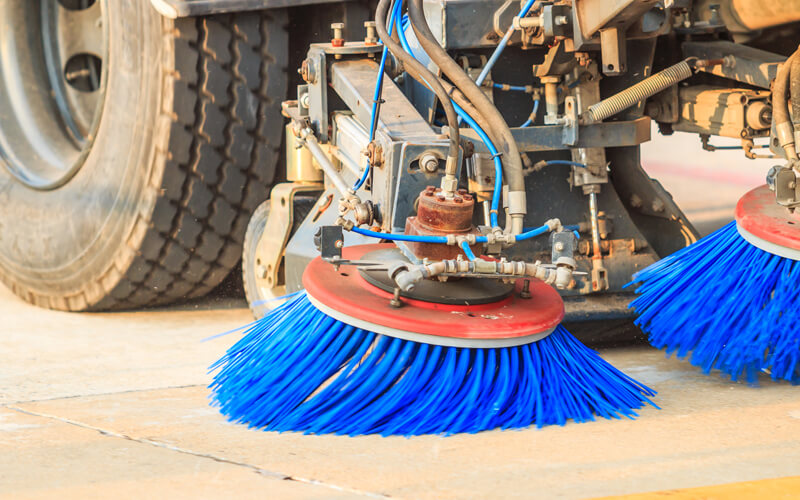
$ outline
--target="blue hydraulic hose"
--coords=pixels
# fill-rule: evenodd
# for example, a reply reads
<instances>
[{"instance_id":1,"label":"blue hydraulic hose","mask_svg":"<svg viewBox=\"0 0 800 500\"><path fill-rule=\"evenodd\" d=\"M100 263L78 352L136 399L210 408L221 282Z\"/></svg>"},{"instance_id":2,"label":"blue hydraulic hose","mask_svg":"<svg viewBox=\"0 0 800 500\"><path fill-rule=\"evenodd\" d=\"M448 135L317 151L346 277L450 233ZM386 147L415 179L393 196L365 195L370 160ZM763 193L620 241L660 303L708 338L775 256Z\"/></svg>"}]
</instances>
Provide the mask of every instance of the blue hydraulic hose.
<instances>
[{"instance_id":1,"label":"blue hydraulic hose","mask_svg":"<svg viewBox=\"0 0 800 500\"><path fill-rule=\"evenodd\" d=\"M513 26L510 26L506 32L503 38L498 45L476 81L476 85L480 86L484 82L487 76L505 48L514 32ZM536 1L537 0L528 0L518 15L518 17L525 17L531 9Z\"/></svg>"},{"instance_id":2,"label":"blue hydraulic hose","mask_svg":"<svg viewBox=\"0 0 800 500\"><path fill-rule=\"evenodd\" d=\"M467 241L462 241L460 245L465 255L468 259L468 260L473 261L477 259L475 255L472 251Z\"/></svg>"},{"instance_id":3,"label":"blue hydraulic hose","mask_svg":"<svg viewBox=\"0 0 800 500\"><path fill-rule=\"evenodd\" d=\"M533 109L531 113L529 118L519 127L524 128L528 127L532 125L535 119L538 112L539 102L539 98L534 101Z\"/></svg>"},{"instance_id":4,"label":"blue hydraulic hose","mask_svg":"<svg viewBox=\"0 0 800 500\"><path fill-rule=\"evenodd\" d=\"M405 241L425 243L440 243L447 244L447 236L429 236L417 235L399 234L378 232L360 228L355 226L351 229L355 233L370 237L384 239L391 241ZM476 236L476 243L487 243L487 237L485 236Z\"/></svg>"},{"instance_id":5,"label":"blue hydraulic hose","mask_svg":"<svg viewBox=\"0 0 800 500\"><path fill-rule=\"evenodd\" d=\"M492 156L495 167L495 179L493 192L491 201L490 222L492 227L498 227L498 222L497 217L499 206L499 201L501 197L502 179L502 163L500 159L500 155L497 149L483 129L477 123L474 119L470 116L459 106L453 101L456 111L468 125L469 124L477 133L486 146Z\"/></svg>"},{"instance_id":6,"label":"blue hydraulic hose","mask_svg":"<svg viewBox=\"0 0 800 500\"><path fill-rule=\"evenodd\" d=\"M417 235L397 234L377 232L353 226L352 231L358 234L375 238L379 238L394 241L405 241L425 243L447 243L447 237L441 236L427 236Z\"/></svg>"},{"instance_id":7,"label":"blue hydraulic hose","mask_svg":"<svg viewBox=\"0 0 800 500\"><path fill-rule=\"evenodd\" d=\"M499 90L508 91L512 91L529 93L529 88L525 86L520 86L512 85L497 83L492 83L492 87Z\"/></svg>"},{"instance_id":8,"label":"blue hydraulic hose","mask_svg":"<svg viewBox=\"0 0 800 500\"><path fill-rule=\"evenodd\" d=\"M374 139L378 116L378 108L382 93L382 87L386 63L388 56L388 49L385 45L383 48L373 99L371 114L371 120L369 140L371 143ZM371 166L368 159L364 172L361 177L353 187L353 191L357 191L366 181L371 170ZM390 36L392 35L396 16L390 16L388 30ZM403 1L396 0L392 8L394 12L399 12Z\"/></svg>"},{"instance_id":9,"label":"blue hydraulic hose","mask_svg":"<svg viewBox=\"0 0 800 500\"><path fill-rule=\"evenodd\" d=\"M559 165L566 165L579 167L584 168L588 168L585 164L569 160L548 160L544 163L548 166Z\"/></svg>"},{"instance_id":10,"label":"blue hydraulic hose","mask_svg":"<svg viewBox=\"0 0 800 500\"><path fill-rule=\"evenodd\" d=\"M523 241L540 235L546 233L550 229L547 225L543 225L543 226L524 232L516 236L516 241Z\"/></svg>"}]
</instances>

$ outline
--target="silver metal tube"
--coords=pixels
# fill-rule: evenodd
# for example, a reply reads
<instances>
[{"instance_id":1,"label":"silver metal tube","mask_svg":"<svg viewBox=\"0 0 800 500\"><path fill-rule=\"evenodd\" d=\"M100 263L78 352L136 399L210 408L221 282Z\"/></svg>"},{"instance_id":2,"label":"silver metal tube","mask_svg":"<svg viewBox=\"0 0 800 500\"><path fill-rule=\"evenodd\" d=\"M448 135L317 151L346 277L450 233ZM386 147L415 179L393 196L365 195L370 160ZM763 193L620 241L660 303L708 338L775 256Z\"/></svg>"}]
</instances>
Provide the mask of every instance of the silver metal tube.
<instances>
[{"instance_id":1,"label":"silver metal tube","mask_svg":"<svg viewBox=\"0 0 800 500\"><path fill-rule=\"evenodd\" d=\"M323 171L337 190L344 196L347 196L349 192L349 187L328 157L319 145L314 135L312 129L305 128L300 131L300 136L304 146L308 149Z\"/></svg>"},{"instance_id":2,"label":"silver metal tube","mask_svg":"<svg viewBox=\"0 0 800 500\"><path fill-rule=\"evenodd\" d=\"M590 216L592 237L593 251L593 258L601 258L602 254L601 251L600 234L599 230L597 193L592 191L589 195L589 200Z\"/></svg>"}]
</instances>

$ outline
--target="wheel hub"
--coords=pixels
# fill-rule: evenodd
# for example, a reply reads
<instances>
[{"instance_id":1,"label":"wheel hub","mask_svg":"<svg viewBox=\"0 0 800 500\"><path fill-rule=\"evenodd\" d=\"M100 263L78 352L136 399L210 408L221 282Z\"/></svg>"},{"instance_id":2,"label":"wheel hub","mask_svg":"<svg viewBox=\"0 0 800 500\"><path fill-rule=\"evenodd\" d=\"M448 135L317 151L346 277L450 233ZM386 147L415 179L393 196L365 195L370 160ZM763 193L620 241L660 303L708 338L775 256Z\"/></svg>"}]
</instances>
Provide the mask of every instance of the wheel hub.
<instances>
[{"instance_id":1,"label":"wheel hub","mask_svg":"<svg viewBox=\"0 0 800 500\"><path fill-rule=\"evenodd\" d=\"M79 172L98 127L105 91L106 74L103 61L107 59L107 39L104 3L100 0L43 0L39 2L18 0L0 3L0 16L5 22L0 29L0 46L8 48L7 57L0 58L0 127L0 162L17 180L31 188L44 190L58 188Z\"/></svg>"}]
</instances>

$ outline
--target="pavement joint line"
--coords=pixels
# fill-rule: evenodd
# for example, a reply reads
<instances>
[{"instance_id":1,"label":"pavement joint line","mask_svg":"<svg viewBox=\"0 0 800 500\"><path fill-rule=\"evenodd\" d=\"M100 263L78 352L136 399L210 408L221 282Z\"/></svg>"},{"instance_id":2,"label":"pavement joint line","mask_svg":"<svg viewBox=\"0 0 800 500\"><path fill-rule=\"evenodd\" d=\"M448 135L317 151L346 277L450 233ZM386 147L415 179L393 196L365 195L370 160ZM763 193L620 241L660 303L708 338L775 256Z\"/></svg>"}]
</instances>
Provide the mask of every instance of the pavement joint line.
<instances>
[{"instance_id":1,"label":"pavement joint line","mask_svg":"<svg viewBox=\"0 0 800 500\"><path fill-rule=\"evenodd\" d=\"M313 479L296 476L291 476L261 468L254 465L208 454L198 452L148 439L135 437L94 426L78 421L49 414L36 412L17 407L11 403L2 407L24 414L50 419L82 428L95 431L104 436L118 438L153 446L185 454L208 459L218 462L247 468L261 475L279 480L287 480L319 486L338 491L373 498L390 498L390 496L341 486Z\"/></svg>"},{"instance_id":2,"label":"pavement joint line","mask_svg":"<svg viewBox=\"0 0 800 500\"><path fill-rule=\"evenodd\" d=\"M48 402L89 397L96 397L109 396L142 392L165 390L204 387L208 387L204 384L188 384L190 385L169 386L134 389L130 389L121 391L106 392L100 393L77 394L47 398L28 400L19 400L0 403L0 406L5 406L17 404L27 404L43 402Z\"/></svg>"}]
</instances>

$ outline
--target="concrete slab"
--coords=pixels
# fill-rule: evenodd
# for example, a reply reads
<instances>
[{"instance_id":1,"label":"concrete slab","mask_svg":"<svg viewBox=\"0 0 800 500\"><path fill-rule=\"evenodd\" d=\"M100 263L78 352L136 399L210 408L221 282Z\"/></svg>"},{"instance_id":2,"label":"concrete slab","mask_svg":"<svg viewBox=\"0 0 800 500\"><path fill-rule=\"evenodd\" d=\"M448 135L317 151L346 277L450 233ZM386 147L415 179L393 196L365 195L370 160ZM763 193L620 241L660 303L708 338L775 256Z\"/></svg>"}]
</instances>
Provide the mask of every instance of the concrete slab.
<instances>
[{"instance_id":1,"label":"concrete slab","mask_svg":"<svg viewBox=\"0 0 800 500\"><path fill-rule=\"evenodd\" d=\"M207 405L207 389L199 387L146 391L19 404L13 407L39 415L55 416L136 439L185 450L226 461L245 464L277 474L357 492L406 498L523 497L537 496L575 498L699 486L796 474L800 463L800 393L787 384L764 383L761 388L729 383L718 377L704 377L682 361L664 358L662 353L646 347L604 350L603 355L617 366L661 391L657 400L664 410L645 409L637 421L618 420L516 431L495 431L472 435L406 438L311 436L260 432L226 422Z\"/></svg>"},{"instance_id":2,"label":"concrete slab","mask_svg":"<svg viewBox=\"0 0 800 500\"><path fill-rule=\"evenodd\" d=\"M120 499L162 498L228 498L257 499L270 498L295 499L350 498L354 495L321 486L296 482L250 467L221 462L187 453L178 453L168 448L143 443L69 423L56 418L40 417L0 408L0 499L63 499L109 498Z\"/></svg>"},{"instance_id":3,"label":"concrete slab","mask_svg":"<svg viewBox=\"0 0 800 500\"><path fill-rule=\"evenodd\" d=\"M41 309L22 301L0 285L0 315L3 319L0 328L0 353L4 354L0 371L0 404L17 401L34 400L165 387L204 384L207 379L204 368L220 356L230 341L224 338L203 342L204 338L244 325L253 320L243 301L204 302L176 308L136 312L92 314L77 314Z\"/></svg>"}]
</instances>

